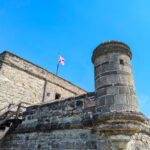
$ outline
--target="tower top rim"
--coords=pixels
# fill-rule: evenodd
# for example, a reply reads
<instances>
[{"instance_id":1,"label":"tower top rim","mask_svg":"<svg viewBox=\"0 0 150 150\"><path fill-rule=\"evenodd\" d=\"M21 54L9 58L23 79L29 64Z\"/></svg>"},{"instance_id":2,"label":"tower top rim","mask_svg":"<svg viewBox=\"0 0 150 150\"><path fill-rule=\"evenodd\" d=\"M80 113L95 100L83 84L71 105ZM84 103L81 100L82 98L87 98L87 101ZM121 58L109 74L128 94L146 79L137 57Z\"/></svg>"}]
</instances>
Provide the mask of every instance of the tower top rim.
<instances>
[{"instance_id":1,"label":"tower top rim","mask_svg":"<svg viewBox=\"0 0 150 150\"><path fill-rule=\"evenodd\" d=\"M130 58L131 60L132 58L132 54L129 46L126 44L120 41L114 40L109 40L111 41L107 41L103 42L94 49L92 59L92 63L94 64L95 59L101 55L106 54L104 53L117 52L121 52L127 54Z\"/></svg>"}]
</instances>

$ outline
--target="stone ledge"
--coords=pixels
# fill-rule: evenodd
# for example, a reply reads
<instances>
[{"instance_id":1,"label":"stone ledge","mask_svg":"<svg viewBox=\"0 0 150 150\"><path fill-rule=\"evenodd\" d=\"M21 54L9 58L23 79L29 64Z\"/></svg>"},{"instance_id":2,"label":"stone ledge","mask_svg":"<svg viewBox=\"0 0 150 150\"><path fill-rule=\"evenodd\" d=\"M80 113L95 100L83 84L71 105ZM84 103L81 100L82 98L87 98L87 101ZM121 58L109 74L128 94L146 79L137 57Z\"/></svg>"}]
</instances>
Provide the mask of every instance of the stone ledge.
<instances>
[{"instance_id":1,"label":"stone ledge","mask_svg":"<svg viewBox=\"0 0 150 150\"><path fill-rule=\"evenodd\" d=\"M146 121L146 118L142 113L138 112L126 111L122 111L118 112L116 111L114 112L98 113L94 114L93 119L94 117L95 122L104 122L110 120L122 119L127 120L136 120L142 122Z\"/></svg>"},{"instance_id":2,"label":"stone ledge","mask_svg":"<svg viewBox=\"0 0 150 150\"><path fill-rule=\"evenodd\" d=\"M143 133L149 135L150 135L150 127L148 123L147 125L147 119L142 113L138 112L110 112L106 113L96 113L93 118L93 124L98 126L100 134L101 133L105 133L105 135L132 135L136 133Z\"/></svg>"}]
</instances>

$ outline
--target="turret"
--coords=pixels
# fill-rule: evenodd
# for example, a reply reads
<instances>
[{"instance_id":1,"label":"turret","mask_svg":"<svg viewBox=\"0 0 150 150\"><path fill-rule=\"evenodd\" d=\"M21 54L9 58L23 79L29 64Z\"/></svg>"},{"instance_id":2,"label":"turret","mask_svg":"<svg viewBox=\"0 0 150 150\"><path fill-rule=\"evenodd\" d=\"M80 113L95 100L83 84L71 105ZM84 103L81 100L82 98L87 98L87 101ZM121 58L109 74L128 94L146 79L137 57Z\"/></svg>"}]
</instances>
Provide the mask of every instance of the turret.
<instances>
[{"instance_id":1,"label":"turret","mask_svg":"<svg viewBox=\"0 0 150 150\"><path fill-rule=\"evenodd\" d=\"M96 103L96 108L97 112L101 112L122 111L134 111L138 112L139 110L136 94L136 90L135 88L131 64L132 54L129 47L125 44L121 42L117 41L108 41L101 44L94 50L92 58L92 61L94 65L95 75L95 81Z\"/></svg>"}]
</instances>

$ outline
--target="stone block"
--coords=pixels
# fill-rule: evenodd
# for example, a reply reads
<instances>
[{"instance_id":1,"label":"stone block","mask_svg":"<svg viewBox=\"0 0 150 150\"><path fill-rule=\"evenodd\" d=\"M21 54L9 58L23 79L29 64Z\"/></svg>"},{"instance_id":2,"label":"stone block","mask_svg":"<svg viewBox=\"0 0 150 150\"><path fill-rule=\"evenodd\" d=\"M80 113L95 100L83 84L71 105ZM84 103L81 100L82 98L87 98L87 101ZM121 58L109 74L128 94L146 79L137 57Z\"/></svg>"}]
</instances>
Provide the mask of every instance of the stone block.
<instances>
[{"instance_id":1,"label":"stone block","mask_svg":"<svg viewBox=\"0 0 150 150\"><path fill-rule=\"evenodd\" d=\"M136 92L134 88L130 87L129 90L130 88L130 95L136 95Z\"/></svg>"},{"instance_id":2,"label":"stone block","mask_svg":"<svg viewBox=\"0 0 150 150\"><path fill-rule=\"evenodd\" d=\"M105 96L101 97L98 97L96 101L96 107L105 105L106 104L105 101Z\"/></svg>"},{"instance_id":3,"label":"stone block","mask_svg":"<svg viewBox=\"0 0 150 150\"><path fill-rule=\"evenodd\" d=\"M114 104L114 95L107 95L105 100L106 104L106 105L110 105Z\"/></svg>"},{"instance_id":4,"label":"stone block","mask_svg":"<svg viewBox=\"0 0 150 150\"><path fill-rule=\"evenodd\" d=\"M126 95L125 94L121 94L119 95L115 95L114 98L114 104L126 104Z\"/></svg>"},{"instance_id":5,"label":"stone block","mask_svg":"<svg viewBox=\"0 0 150 150\"><path fill-rule=\"evenodd\" d=\"M111 111L132 111L132 110L131 106L126 105L122 104L118 105L120 104L115 104L117 105L112 105L110 108Z\"/></svg>"},{"instance_id":6,"label":"stone block","mask_svg":"<svg viewBox=\"0 0 150 150\"><path fill-rule=\"evenodd\" d=\"M110 106L104 105L106 106L99 107L97 108L97 112L105 113L106 112L110 112Z\"/></svg>"},{"instance_id":7,"label":"stone block","mask_svg":"<svg viewBox=\"0 0 150 150\"><path fill-rule=\"evenodd\" d=\"M105 96L107 92L106 89L107 88L103 88L99 90L96 92L96 97L98 97Z\"/></svg>"},{"instance_id":8,"label":"stone block","mask_svg":"<svg viewBox=\"0 0 150 150\"><path fill-rule=\"evenodd\" d=\"M123 87L118 87L119 89L119 94L129 94L130 92L128 87L122 86Z\"/></svg>"},{"instance_id":9,"label":"stone block","mask_svg":"<svg viewBox=\"0 0 150 150\"><path fill-rule=\"evenodd\" d=\"M86 144L87 149L93 149L91 150L97 149L97 142L95 141L87 141Z\"/></svg>"},{"instance_id":10,"label":"stone block","mask_svg":"<svg viewBox=\"0 0 150 150\"><path fill-rule=\"evenodd\" d=\"M80 136L81 139L87 139L88 138L88 134L86 133L81 133Z\"/></svg>"},{"instance_id":11,"label":"stone block","mask_svg":"<svg viewBox=\"0 0 150 150\"><path fill-rule=\"evenodd\" d=\"M85 103L84 107L86 108L95 106L95 100L86 100Z\"/></svg>"},{"instance_id":12,"label":"stone block","mask_svg":"<svg viewBox=\"0 0 150 150\"><path fill-rule=\"evenodd\" d=\"M77 141L75 147L77 149L82 150L86 149L86 144L82 141Z\"/></svg>"},{"instance_id":13,"label":"stone block","mask_svg":"<svg viewBox=\"0 0 150 150\"><path fill-rule=\"evenodd\" d=\"M126 101L128 105L132 105L132 96L128 94L126 96Z\"/></svg>"},{"instance_id":14,"label":"stone block","mask_svg":"<svg viewBox=\"0 0 150 150\"><path fill-rule=\"evenodd\" d=\"M110 86L112 87L107 87L107 94L110 95L114 95L119 94L119 90L117 86L116 87L114 86Z\"/></svg>"}]
</instances>

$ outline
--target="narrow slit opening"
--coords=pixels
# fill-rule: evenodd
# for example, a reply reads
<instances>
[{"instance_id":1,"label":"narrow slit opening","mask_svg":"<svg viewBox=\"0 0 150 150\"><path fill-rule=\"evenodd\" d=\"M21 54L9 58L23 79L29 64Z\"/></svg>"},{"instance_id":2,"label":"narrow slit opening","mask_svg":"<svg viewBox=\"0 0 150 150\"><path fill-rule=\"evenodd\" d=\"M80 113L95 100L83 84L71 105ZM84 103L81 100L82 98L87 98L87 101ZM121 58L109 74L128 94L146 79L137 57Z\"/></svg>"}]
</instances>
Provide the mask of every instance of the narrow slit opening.
<instances>
[{"instance_id":1,"label":"narrow slit opening","mask_svg":"<svg viewBox=\"0 0 150 150\"><path fill-rule=\"evenodd\" d=\"M124 62L121 58L120 60L120 64L123 65L124 65Z\"/></svg>"}]
</instances>

